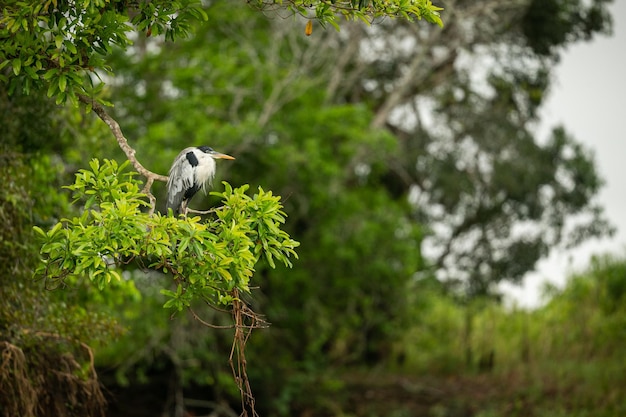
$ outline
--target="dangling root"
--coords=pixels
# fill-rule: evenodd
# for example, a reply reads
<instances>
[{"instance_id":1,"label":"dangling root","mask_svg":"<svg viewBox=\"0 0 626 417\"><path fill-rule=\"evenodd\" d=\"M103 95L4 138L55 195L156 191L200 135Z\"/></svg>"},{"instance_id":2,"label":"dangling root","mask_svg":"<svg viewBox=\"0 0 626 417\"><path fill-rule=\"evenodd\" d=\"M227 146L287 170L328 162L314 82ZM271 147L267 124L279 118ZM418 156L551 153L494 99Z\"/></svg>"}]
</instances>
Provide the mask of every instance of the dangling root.
<instances>
[{"instance_id":1,"label":"dangling root","mask_svg":"<svg viewBox=\"0 0 626 417\"><path fill-rule=\"evenodd\" d=\"M2 355L0 365L0 392L2 392L2 396L0 396L0 409L4 410L6 415L15 416L31 417L35 416L35 408L37 397L37 393L33 383L29 380L27 369L28 365L23 351L19 347L7 342L0 342L0 348Z\"/></svg>"},{"instance_id":2,"label":"dangling root","mask_svg":"<svg viewBox=\"0 0 626 417\"><path fill-rule=\"evenodd\" d=\"M49 333L24 331L24 334L38 339L34 347L21 347L6 341L0 342L1 359L0 364L0 408L6 415L26 417L44 416L77 415L88 417L104 417L106 402L95 371L92 350L84 343L78 342L88 361L79 363L81 353L73 351L76 344L59 335Z\"/></svg>"},{"instance_id":3,"label":"dangling root","mask_svg":"<svg viewBox=\"0 0 626 417\"><path fill-rule=\"evenodd\" d=\"M263 318L248 307L239 297L239 291L235 289L230 295L233 297L231 314L234 322L232 325L218 325L207 322L198 316L192 308L188 307L188 309L194 319L204 326L214 329L234 329L233 341L229 358L229 362L233 375L235 381L240 391L242 410L241 417L257 417L259 416L255 409L255 401L247 373L247 363L245 355L245 347L253 329L269 327L269 324ZM226 310L220 310L219 311L226 312Z\"/></svg>"},{"instance_id":4,"label":"dangling root","mask_svg":"<svg viewBox=\"0 0 626 417\"><path fill-rule=\"evenodd\" d=\"M243 302L239 298L238 290L234 290L233 297L233 309L232 313L235 324L235 331L229 361L232 372L241 394L242 412L241 417L247 417L250 415L253 417L259 417L255 409L255 399L253 395L247 373L247 363L245 355L245 347L251 333L254 328L268 327L268 323L262 319Z\"/></svg>"}]
</instances>

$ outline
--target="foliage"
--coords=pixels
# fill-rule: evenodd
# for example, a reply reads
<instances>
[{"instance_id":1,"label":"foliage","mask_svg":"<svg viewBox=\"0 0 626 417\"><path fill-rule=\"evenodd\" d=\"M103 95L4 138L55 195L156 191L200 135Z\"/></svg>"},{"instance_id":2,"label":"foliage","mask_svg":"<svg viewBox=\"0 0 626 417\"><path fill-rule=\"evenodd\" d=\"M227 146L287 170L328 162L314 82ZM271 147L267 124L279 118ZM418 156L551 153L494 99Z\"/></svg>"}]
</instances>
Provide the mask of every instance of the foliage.
<instances>
[{"instance_id":1,"label":"foliage","mask_svg":"<svg viewBox=\"0 0 626 417\"><path fill-rule=\"evenodd\" d=\"M157 1L140 1L134 2L94 0L84 0L79 2L55 0L42 0L34 2L13 0L4 6L0 18L0 81L7 83L9 92L22 91L27 95L32 91L47 91L47 96L54 99L57 104L64 103L68 100L78 106L77 94L98 98L102 103L103 74L111 74L111 67L107 65L106 58L114 48L128 49L133 43L132 39L141 34L147 37L164 35L165 40L171 41L188 36L194 21L207 21L208 17L199 0ZM284 8L292 13L304 13L314 7L316 17L322 24L329 23L338 28L336 12L348 18L359 18L367 21L367 17L396 16L408 19L416 18L443 25L438 12L441 8L432 5L431 0L421 0L417 2L400 1L318 2L289 1L284 4L271 2L271 7ZM262 9L267 9L268 3L262 1L250 2Z\"/></svg>"},{"instance_id":2,"label":"foliage","mask_svg":"<svg viewBox=\"0 0 626 417\"><path fill-rule=\"evenodd\" d=\"M94 367L93 352L87 343L93 344L114 339L121 331L118 323L99 311L92 311L86 306L77 303L71 294L63 296L46 291L32 281L32 271L37 262L37 247L31 228L33 221L44 227L54 222L57 215L68 212L69 204L64 196L49 192L56 184L59 168L48 156L24 155L8 145L12 145L10 135L0 151L0 181L4 185L0 193L0 218L2 222L0 252L0 290L3 302L0 308L0 347L2 359L0 370L0 414L31 416L62 415L102 416L104 399ZM11 132L31 141L29 128L20 129L19 125Z\"/></svg>"},{"instance_id":3,"label":"foliage","mask_svg":"<svg viewBox=\"0 0 626 417\"><path fill-rule=\"evenodd\" d=\"M626 276L624 269L626 262L623 256L594 257L588 269L570 276L565 288L554 290L544 306L531 311L503 305L489 298L473 299L470 306L474 312L471 325L474 329L468 346L475 354L471 363L466 366L466 305L460 305L446 295L439 283L427 278L413 283L410 308L413 320L404 334L393 342L394 362L384 367L353 367L326 371L330 374L326 379L318 378L312 369L292 376L285 398L306 409L335 415L337 410L348 410L355 415L458 415L527 417L558 416L619 416L626 410L625 391L625 354L623 349L626 333L624 304L615 305L613 301L621 299ZM293 392L300 386L308 387L307 397L302 398Z\"/></svg>"},{"instance_id":4,"label":"foliage","mask_svg":"<svg viewBox=\"0 0 626 417\"><path fill-rule=\"evenodd\" d=\"M19 89L27 94L32 90L47 90L47 97L53 97L58 105L68 100L77 105L77 94L97 95L102 85L94 87L92 77L99 77L99 71L109 71L104 60L114 46L125 48L130 45L129 32L137 30L157 35L162 33L169 40L188 34L191 19L208 19L195 0L184 0L176 2L162 1L157 2L143 1L130 5L120 1L87 0L80 3L48 0L35 2L12 1L3 8L0 20L0 38L2 42L0 68L9 67L12 73L0 74L0 80L9 84L9 93Z\"/></svg>"},{"instance_id":5,"label":"foliage","mask_svg":"<svg viewBox=\"0 0 626 417\"><path fill-rule=\"evenodd\" d=\"M250 375L260 381L276 380L272 384L258 383L259 389L272 390L266 398L279 398L290 382L281 379L294 369L317 369L323 373L327 363L346 364L366 360L372 363L386 356L387 341L401 332L401 326L392 325L403 321L405 284L421 266L421 225L412 221L406 201L394 201L380 185L380 174L385 170L384 157L393 153L396 147L395 139L383 130L369 130L370 111L363 105L324 105L323 76L315 75L333 56L321 59L315 48L301 39L294 42L291 29L274 26L245 9L235 10L228 4L217 2L206 11L220 23L208 28L198 28L193 42L166 49L153 44L140 62L130 65L131 56L118 55L115 64L124 80L142 76L142 93L137 97L132 86L120 82L114 93L119 99L117 110L127 121L127 133L137 138L137 147L143 155L154 155L155 164L162 163L159 155L176 153L171 134L180 134L196 144L208 139L217 150L230 145L238 160L237 168L220 170L233 183L252 181L272 189L284 196L285 211L290 214L287 230L302 242L299 252L301 259L288 274L283 270L269 271L259 267L260 294L256 293L252 304L280 329L260 332L251 338L250 362L264 363L271 357L274 364L271 368L253 367ZM172 59L164 59L164 55L185 57L190 63L184 67L172 66ZM251 20L246 27L255 30L242 32L232 19ZM169 85L176 95L169 95L162 85ZM256 46L250 42L254 39L264 42ZM138 54L147 49L138 45Z\"/></svg>"},{"instance_id":6,"label":"foliage","mask_svg":"<svg viewBox=\"0 0 626 417\"><path fill-rule=\"evenodd\" d=\"M439 248L434 259L438 276L448 282L450 286L469 296L477 296L493 293L496 284L504 280L519 282L550 249L561 245L570 249L593 236L611 235L614 230L593 198L604 184L595 167L592 152L578 143L561 127L555 128L548 139L540 142L519 119L533 116L522 115L521 106L514 110L503 102L508 92L500 90L492 100L476 97L475 91L466 91L461 100L451 99L452 92L447 90L440 106L447 108L445 112L438 112L436 119L448 127L444 134L425 128L418 129L421 145L410 150L420 161L414 175L419 184L419 201L428 205L415 208L420 218L428 219L428 224L448 232L440 234L451 238L434 236L433 240ZM438 212L430 207L439 207L444 212ZM508 90L511 84L506 84L501 87ZM513 117L505 113L516 111ZM428 153L424 149L437 150ZM459 87L452 84L451 90Z\"/></svg>"},{"instance_id":7,"label":"foliage","mask_svg":"<svg viewBox=\"0 0 626 417\"><path fill-rule=\"evenodd\" d=\"M168 298L165 307L180 311L197 298L216 305L232 303L234 290L249 292L249 284L255 265L262 255L273 268L276 260L291 267L289 256L296 256L294 248L299 245L278 227L286 220L278 198L261 189L251 198L245 194L246 186L233 190L229 185L221 195L226 205L216 211L216 221L202 222L199 216L175 218L158 214L141 213L142 207L150 206L139 190L139 182L133 178L133 173L122 173L127 164L118 165L115 161L106 160L102 164L96 158L90 162L91 170L80 170L73 185L68 187L74 194L75 201L84 201L84 210L81 216L63 220L46 232L38 227L34 228L42 239L41 255L43 260L36 273L57 285L69 278L88 277L101 291L113 280L122 279L114 266L141 260L145 267L173 273L176 291L162 290Z\"/></svg>"},{"instance_id":8,"label":"foliage","mask_svg":"<svg viewBox=\"0 0 626 417\"><path fill-rule=\"evenodd\" d=\"M73 303L70 296L58 294L54 295L32 284L32 274L38 262L36 254L38 246L31 227L35 223L40 226L47 227L57 222L59 214L66 214L70 212L70 206L66 196L62 194L49 195L48 190L57 186L59 167L54 165L48 157L31 155L27 163L24 155L6 150L0 157L4 161L0 170L0 178L5 185L0 193L0 218L3 222L0 256L2 268L2 278L0 282L7 308L0 310L0 327L5 333L23 337L25 333L32 334L40 333L53 334L66 339L98 342L111 337L120 331L115 322L109 320L97 312L90 312L82 306Z\"/></svg>"},{"instance_id":9,"label":"foliage","mask_svg":"<svg viewBox=\"0 0 626 417\"><path fill-rule=\"evenodd\" d=\"M396 349L405 355L400 371L408 375L447 375L450 379L467 378L463 384L453 389L469 391L454 393L455 401L464 401L471 405L479 416L542 416L557 415L580 416L593 415L610 416L622 414L626 408L624 398L625 374L623 345L626 339L626 312L622 300L626 274L624 257L606 256L592 258L589 268L571 276L563 289L553 289L545 305L532 311L505 307L491 300L474 300L473 332L469 346L475 354L469 368L465 368L465 306L460 306L431 286L421 284L421 290L429 293L428 299L413 306L416 320L403 339L397 342ZM440 408L449 409L453 407L444 395ZM442 383L442 390L451 388Z\"/></svg>"},{"instance_id":10,"label":"foliage","mask_svg":"<svg viewBox=\"0 0 626 417\"><path fill-rule=\"evenodd\" d=\"M41 241L41 262L35 274L45 279L48 286L68 285L82 287L82 277L87 277L98 289L110 292L125 282L115 267L131 264L131 270L137 268L171 273L175 290L164 288L159 292L167 297L164 307L176 312L189 309L196 320L209 327L220 326L201 319L191 308L200 301L220 309L229 308L233 317L235 333L230 360L242 398L244 413L248 404L254 414L254 402L250 403L243 399L252 398L246 375L244 350L249 329L260 325L259 318L239 298L250 292L250 281L256 265L261 259L273 269L278 261L291 267L290 255L297 256L293 249L299 245L281 228L286 219L279 198L260 188L252 198L246 194L247 186L234 189L225 182L225 192L215 194L223 199L224 205L214 210L215 218L203 222L200 217L180 217L142 212L142 208L150 206L132 173L123 172L129 161L119 166L115 161L93 159L90 164L91 170L79 170L75 183L67 188L73 191L75 202L80 201L84 204L82 214L78 217L63 219L47 231L34 227ZM179 353L169 353L170 357L178 357ZM99 302L106 303L107 296ZM128 320L129 315L119 317ZM127 376L121 373L122 380Z\"/></svg>"},{"instance_id":11,"label":"foliage","mask_svg":"<svg viewBox=\"0 0 626 417\"><path fill-rule=\"evenodd\" d=\"M285 7L290 11L306 17L312 12L314 16L324 27L327 23L339 30L338 15L348 19L359 19L368 24L376 19L386 17L399 17L411 21L415 19L421 20L422 18L443 28L443 22L440 17L440 12L443 8L434 6L430 0L405 1L397 0L388 1L378 0L346 0L342 1L330 0L317 0L313 1L299 0L274 1L262 0L255 0L248 2L265 12Z\"/></svg>"},{"instance_id":12,"label":"foliage","mask_svg":"<svg viewBox=\"0 0 626 417\"><path fill-rule=\"evenodd\" d=\"M527 44L538 54L558 58L558 49L570 42L585 39L591 39L595 33L611 33L611 16L606 7L612 0L595 0L591 2L585 2L578 0L532 0L522 19L521 29L527 40Z\"/></svg>"}]
</instances>

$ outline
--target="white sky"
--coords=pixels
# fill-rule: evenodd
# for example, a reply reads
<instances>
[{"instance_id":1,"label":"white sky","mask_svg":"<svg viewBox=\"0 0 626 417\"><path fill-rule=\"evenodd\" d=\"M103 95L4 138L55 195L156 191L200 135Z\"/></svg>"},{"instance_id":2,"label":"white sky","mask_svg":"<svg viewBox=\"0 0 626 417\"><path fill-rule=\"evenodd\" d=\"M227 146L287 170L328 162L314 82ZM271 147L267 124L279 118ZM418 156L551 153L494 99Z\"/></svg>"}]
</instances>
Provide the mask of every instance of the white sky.
<instances>
[{"instance_id":1,"label":"white sky","mask_svg":"<svg viewBox=\"0 0 626 417\"><path fill-rule=\"evenodd\" d=\"M600 173L607 183L600 195L600 203L605 207L607 215L618 230L613 239L595 240L571 251L554 253L540 264L537 272L529 274L522 286L503 286L504 291L520 306L532 307L541 304L541 286L546 280L562 288L570 272L584 270L593 254L611 253L622 257L626 256L626 1L616 0L610 8L614 19L613 36L596 38L593 42L578 44L565 52L556 72L556 81L544 110L542 131L546 131L555 124L562 123L566 129L595 153L595 159Z\"/></svg>"}]
</instances>

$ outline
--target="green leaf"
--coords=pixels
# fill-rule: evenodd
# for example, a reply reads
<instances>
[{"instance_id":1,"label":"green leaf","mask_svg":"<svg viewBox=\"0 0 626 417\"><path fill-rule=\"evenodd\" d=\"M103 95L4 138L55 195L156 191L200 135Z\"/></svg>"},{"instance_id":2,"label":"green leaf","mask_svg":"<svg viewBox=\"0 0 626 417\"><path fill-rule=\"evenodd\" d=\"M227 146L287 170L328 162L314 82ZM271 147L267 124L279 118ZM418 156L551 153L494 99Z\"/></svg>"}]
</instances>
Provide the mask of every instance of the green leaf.
<instances>
[{"instance_id":1,"label":"green leaf","mask_svg":"<svg viewBox=\"0 0 626 417\"><path fill-rule=\"evenodd\" d=\"M53 227L47 234L49 238L51 238L57 234L62 227L62 223L61 222L57 222Z\"/></svg>"},{"instance_id":2,"label":"green leaf","mask_svg":"<svg viewBox=\"0 0 626 417\"><path fill-rule=\"evenodd\" d=\"M65 42L65 45L68 50L73 54L76 55L77 53L77 49L75 45L71 42Z\"/></svg>"},{"instance_id":3,"label":"green leaf","mask_svg":"<svg viewBox=\"0 0 626 417\"><path fill-rule=\"evenodd\" d=\"M51 82L48 88L47 93L47 97L52 97L58 90L58 84L55 82Z\"/></svg>"},{"instance_id":4,"label":"green leaf","mask_svg":"<svg viewBox=\"0 0 626 417\"><path fill-rule=\"evenodd\" d=\"M161 289L160 292L163 295L174 298L177 297L177 294L174 292L170 290L166 289Z\"/></svg>"},{"instance_id":5,"label":"green leaf","mask_svg":"<svg viewBox=\"0 0 626 417\"><path fill-rule=\"evenodd\" d=\"M109 269L108 272L110 275L118 281L121 281L121 277L117 271L113 269Z\"/></svg>"},{"instance_id":6,"label":"green leaf","mask_svg":"<svg viewBox=\"0 0 626 417\"><path fill-rule=\"evenodd\" d=\"M173 298L165 302L163 306L165 308L175 309L179 311L179 312L183 310L183 304L180 300Z\"/></svg>"},{"instance_id":7,"label":"green leaf","mask_svg":"<svg viewBox=\"0 0 626 417\"><path fill-rule=\"evenodd\" d=\"M56 68L54 68L47 71L46 72L43 76L42 78L45 80L49 80L51 79L58 74L59 70Z\"/></svg>"},{"instance_id":8,"label":"green leaf","mask_svg":"<svg viewBox=\"0 0 626 417\"><path fill-rule=\"evenodd\" d=\"M66 93L62 92L58 94L55 100L55 104L59 105L60 104L65 102L67 97Z\"/></svg>"},{"instance_id":9,"label":"green leaf","mask_svg":"<svg viewBox=\"0 0 626 417\"><path fill-rule=\"evenodd\" d=\"M29 66L26 66L23 68L26 74L32 79L39 79L39 77L37 73L33 67Z\"/></svg>"},{"instance_id":10,"label":"green leaf","mask_svg":"<svg viewBox=\"0 0 626 417\"><path fill-rule=\"evenodd\" d=\"M37 226L33 226L33 229L36 233L45 238L47 237L47 234L41 228Z\"/></svg>"},{"instance_id":11,"label":"green leaf","mask_svg":"<svg viewBox=\"0 0 626 417\"><path fill-rule=\"evenodd\" d=\"M16 58L12 60L12 64L13 72L16 76L19 75L21 68L22 63L20 58Z\"/></svg>"},{"instance_id":12,"label":"green leaf","mask_svg":"<svg viewBox=\"0 0 626 417\"><path fill-rule=\"evenodd\" d=\"M59 89L61 92L65 92L67 79L66 78L65 74L61 74L58 81L59 85Z\"/></svg>"}]
</instances>

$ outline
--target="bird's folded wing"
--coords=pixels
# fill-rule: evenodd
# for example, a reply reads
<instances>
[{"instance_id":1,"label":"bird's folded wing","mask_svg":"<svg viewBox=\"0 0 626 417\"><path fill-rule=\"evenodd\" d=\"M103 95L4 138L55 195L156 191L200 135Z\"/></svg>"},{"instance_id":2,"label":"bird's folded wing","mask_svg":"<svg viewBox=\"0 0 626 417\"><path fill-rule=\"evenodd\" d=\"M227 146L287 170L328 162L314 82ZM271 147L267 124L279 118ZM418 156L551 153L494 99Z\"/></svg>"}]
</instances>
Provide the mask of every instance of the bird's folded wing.
<instances>
[{"instance_id":1,"label":"bird's folded wing","mask_svg":"<svg viewBox=\"0 0 626 417\"><path fill-rule=\"evenodd\" d=\"M187 160L185 152L180 152L182 153L178 156L169 173L169 177L167 185L167 208L171 208L174 210L178 210L185 196L186 191L190 189L194 186L194 175L193 168Z\"/></svg>"}]
</instances>

